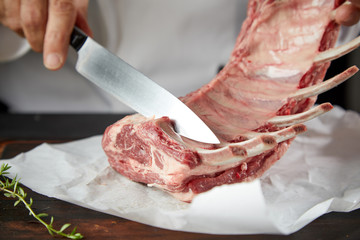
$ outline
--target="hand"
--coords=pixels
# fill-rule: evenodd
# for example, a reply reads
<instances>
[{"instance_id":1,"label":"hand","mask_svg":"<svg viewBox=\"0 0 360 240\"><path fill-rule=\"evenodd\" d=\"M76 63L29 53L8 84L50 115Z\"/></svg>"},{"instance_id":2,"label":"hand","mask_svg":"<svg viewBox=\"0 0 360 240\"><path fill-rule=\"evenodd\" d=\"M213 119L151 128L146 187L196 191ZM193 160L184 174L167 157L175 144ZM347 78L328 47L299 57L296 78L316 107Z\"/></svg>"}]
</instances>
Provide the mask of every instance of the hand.
<instances>
[{"instance_id":1,"label":"hand","mask_svg":"<svg viewBox=\"0 0 360 240\"><path fill-rule=\"evenodd\" d=\"M336 9L335 18L336 21L340 24L346 26L350 26L355 24L359 22L360 16L360 0L351 0L347 1Z\"/></svg>"},{"instance_id":2,"label":"hand","mask_svg":"<svg viewBox=\"0 0 360 240\"><path fill-rule=\"evenodd\" d=\"M91 37L92 34L86 19L87 15L88 0L0 0L0 22L5 26L27 39L33 50L37 52L43 52L44 66L51 70L58 70L63 66L67 55L67 51L69 44L70 35L75 24Z\"/></svg>"}]
</instances>

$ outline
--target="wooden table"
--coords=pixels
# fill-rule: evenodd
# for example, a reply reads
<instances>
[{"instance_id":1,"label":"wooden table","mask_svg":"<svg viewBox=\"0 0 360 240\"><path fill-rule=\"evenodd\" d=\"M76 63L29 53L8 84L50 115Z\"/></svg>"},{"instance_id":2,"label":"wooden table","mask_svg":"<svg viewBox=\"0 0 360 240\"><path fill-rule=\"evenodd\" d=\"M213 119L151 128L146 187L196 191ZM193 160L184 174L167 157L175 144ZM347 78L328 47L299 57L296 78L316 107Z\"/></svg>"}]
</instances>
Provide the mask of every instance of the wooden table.
<instances>
[{"instance_id":1,"label":"wooden table","mask_svg":"<svg viewBox=\"0 0 360 240\"><path fill-rule=\"evenodd\" d=\"M258 240L262 239L273 240L291 239L295 240L304 239L308 240L313 239L338 239L360 239L360 210L347 213L332 213L324 215L299 231L288 236L266 235L213 235L171 231L149 226L135 222L90 210L59 200L46 197L25 188L26 192L34 201L33 207L37 213L44 212L55 217L55 225L60 226L65 223L69 222L74 226L78 226L78 232L82 233L86 239L171 239L237 239ZM10 158L22 152L27 151L44 142L65 142L104 133L104 128L124 116L120 115L107 115L0 115L0 158ZM31 217L23 206L13 207L14 200L0 195L0 239L8 240L27 239L52 239L45 228Z\"/></svg>"}]
</instances>

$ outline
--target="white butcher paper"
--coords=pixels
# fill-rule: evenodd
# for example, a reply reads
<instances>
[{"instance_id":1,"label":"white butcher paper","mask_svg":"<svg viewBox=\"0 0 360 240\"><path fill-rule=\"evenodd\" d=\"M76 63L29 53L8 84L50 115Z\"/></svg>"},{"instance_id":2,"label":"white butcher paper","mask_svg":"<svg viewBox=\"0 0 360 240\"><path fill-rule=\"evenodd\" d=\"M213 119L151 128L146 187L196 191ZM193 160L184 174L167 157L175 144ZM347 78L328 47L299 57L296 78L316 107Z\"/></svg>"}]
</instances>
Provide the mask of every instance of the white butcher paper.
<instances>
[{"instance_id":1,"label":"white butcher paper","mask_svg":"<svg viewBox=\"0 0 360 240\"><path fill-rule=\"evenodd\" d=\"M28 152L20 154L12 159L0 161L11 165L10 176L18 175L24 185L41 194L95 210L157 227L175 230L215 234L259 234L269 233L290 234L302 228L321 215L333 211L349 212L360 207L360 114L350 111L346 111L336 106L332 111L307 123L308 131L295 139L288 151L261 179L252 182L220 186L198 196L191 204L178 201L160 190L130 181L110 168L101 146L101 136L96 136L81 140L60 144L43 144Z\"/></svg>"}]
</instances>

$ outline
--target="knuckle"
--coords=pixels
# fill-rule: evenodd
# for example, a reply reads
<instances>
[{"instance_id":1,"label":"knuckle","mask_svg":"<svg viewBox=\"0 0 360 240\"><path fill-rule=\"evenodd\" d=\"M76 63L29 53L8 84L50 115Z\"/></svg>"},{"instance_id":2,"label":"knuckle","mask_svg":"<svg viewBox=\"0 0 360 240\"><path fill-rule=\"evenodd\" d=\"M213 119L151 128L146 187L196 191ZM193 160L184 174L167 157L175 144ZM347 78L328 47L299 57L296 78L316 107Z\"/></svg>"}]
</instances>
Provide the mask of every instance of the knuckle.
<instances>
[{"instance_id":1,"label":"knuckle","mask_svg":"<svg viewBox=\"0 0 360 240\"><path fill-rule=\"evenodd\" d=\"M42 15L40 11L36 9L31 9L21 16L21 21L24 27L27 28L33 28L42 27L43 22Z\"/></svg>"},{"instance_id":2,"label":"knuckle","mask_svg":"<svg viewBox=\"0 0 360 240\"><path fill-rule=\"evenodd\" d=\"M73 1L71 0L52 0L53 7L53 11L59 14L67 14L71 13L75 11L75 5Z\"/></svg>"},{"instance_id":3,"label":"knuckle","mask_svg":"<svg viewBox=\"0 0 360 240\"><path fill-rule=\"evenodd\" d=\"M45 41L48 43L62 43L66 42L66 35L59 31L53 30L46 32L46 36Z\"/></svg>"},{"instance_id":4,"label":"knuckle","mask_svg":"<svg viewBox=\"0 0 360 240\"><path fill-rule=\"evenodd\" d=\"M16 32L21 32L22 30L22 28L20 22L13 19L9 19L4 21L3 20L3 25L7 27L13 31Z\"/></svg>"}]
</instances>

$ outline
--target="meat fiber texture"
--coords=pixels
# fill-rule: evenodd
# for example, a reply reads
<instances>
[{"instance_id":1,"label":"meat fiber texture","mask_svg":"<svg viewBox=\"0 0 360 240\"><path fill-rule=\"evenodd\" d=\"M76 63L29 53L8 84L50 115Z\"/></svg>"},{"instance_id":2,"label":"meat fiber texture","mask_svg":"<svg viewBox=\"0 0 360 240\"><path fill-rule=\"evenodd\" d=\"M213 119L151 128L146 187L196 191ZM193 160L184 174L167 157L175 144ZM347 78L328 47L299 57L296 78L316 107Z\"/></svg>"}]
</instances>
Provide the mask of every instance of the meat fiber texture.
<instances>
[{"instance_id":1,"label":"meat fiber texture","mask_svg":"<svg viewBox=\"0 0 360 240\"><path fill-rule=\"evenodd\" d=\"M216 186L254 180L259 177L285 154L292 139L278 143L275 147L260 154L243 160L217 166L206 164L203 158L216 158L219 162L223 156L215 150L230 144L243 141L256 134L278 130L266 122L274 116L300 113L312 107L316 100L316 96L302 100L289 100L288 96L299 89L319 83L323 80L329 63L315 65L313 59L320 52L332 47L336 43L339 27L331 18L331 13L342 1L318 0L272 0L251 0L248 6L248 16L243 25L235 46L228 62L221 72L208 84L180 99L197 114L213 131L222 143L218 145L200 144L184 138L174 132L171 120L166 117L156 119L144 117L138 114L125 117L107 128L103 137L102 145L112 168L129 179L162 189L182 201L190 202L196 195L209 190ZM203 150L209 151L203 155Z\"/></svg>"}]
</instances>

